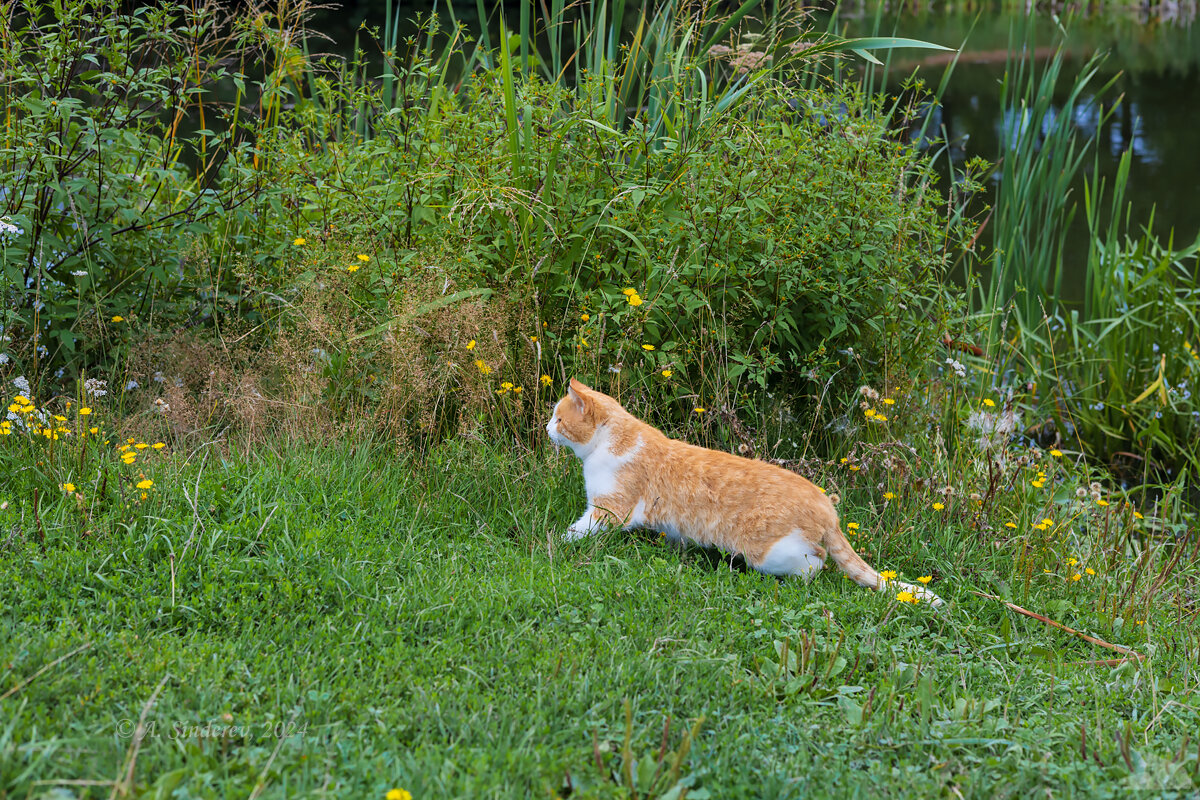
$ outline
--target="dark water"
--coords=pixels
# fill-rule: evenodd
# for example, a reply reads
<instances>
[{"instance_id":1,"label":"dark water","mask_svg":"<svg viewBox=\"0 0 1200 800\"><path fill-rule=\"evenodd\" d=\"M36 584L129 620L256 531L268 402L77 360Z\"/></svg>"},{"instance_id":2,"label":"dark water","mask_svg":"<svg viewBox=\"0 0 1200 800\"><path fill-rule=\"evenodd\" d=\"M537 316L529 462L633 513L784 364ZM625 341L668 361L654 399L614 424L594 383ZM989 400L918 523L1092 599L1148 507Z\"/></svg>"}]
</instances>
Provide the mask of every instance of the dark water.
<instances>
[{"instance_id":1,"label":"dark water","mask_svg":"<svg viewBox=\"0 0 1200 800\"><path fill-rule=\"evenodd\" d=\"M1176 247L1193 242L1200 230L1200 68L1200 29L1192 7L1171 7L1182 12L1164 20L1122 11L1064 19L1065 35L1058 31L1052 14L1045 12L1035 17L1034 62L1044 64L1060 43L1067 56L1056 97L1064 99L1088 59L1095 53L1108 53L1072 123L1081 136L1096 136L1096 162L1102 177L1114 177L1121 155L1128 150L1132 161L1124 199L1131 205L1131 234L1147 226L1164 241L1173 234ZM1022 12L984 6L984 12L956 12L952 4L877 17L873 8L842 8L841 17L845 35L866 35L876 30L964 49L943 96L940 118L955 146L951 155L958 161L976 155L996 161L1007 127L1001 113L1001 85L1013 27L1030 21ZM1074 191L1080 206L1065 256L1067 300L1081 299L1087 231L1082 222L1083 183L1077 182ZM889 72L889 83L914 73L936 87L947 67L931 58L921 62L919 50L899 53ZM1100 104L1118 101L1113 116L1101 126ZM1091 178L1093 160L1089 156L1082 171ZM1115 78L1112 88L1100 95L1098 90Z\"/></svg>"},{"instance_id":2,"label":"dark water","mask_svg":"<svg viewBox=\"0 0 1200 800\"><path fill-rule=\"evenodd\" d=\"M945 91L939 115L953 144L952 155L958 161L978 155L995 162L1005 130L1000 101L1006 56L1017 26L1031 27L1034 61L1042 64L1060 43L1067 55L1058 91L1063 98L1086 61L1097 52L1109 53L1073 122L1080 134L1096 134L1100 175L1114 176L1120 156L1129 149L1132 161L1125 199L1132 204L1132 234L1153 220L1152 231L1164 240L1173 233L1177 246L1192 242L1200 231L1200 23L1196 23L1197 0L1159 2L1154 15L1138 7L1127 10L1109 4L1103 13L1069 14L1062 9L1034 9L996 1L970 4L912 2L881 8L871 1L842 3L837 10L838 29L845 36L892 34L964 49ZM334 49L350 47L359 24L384 26L384 2L360 0L318 16L314 25L335 39ZM888 68L889 83L895 86L912 73L936 88L947 66L925 50L896 51ZM1068 298L1070 285L1082 286L1087 231L1082 223L1082 181L1073 190L1080 205L1066 258ZM423 0L392 4L402 21L437 10L444 21L446 4ZM454 3L455 16L473 30L480 29L474 1ZM1121 98L1114 115L1101 126L1099 103L1111 103ZM814 24L824 30L830 14L815 14ZM630 2L628 12L632 24L640 7ZM1096 92L1115 76L1113 87L1101 96ZM1092 176L1090 156L1083 171ZM515 5L508 17L516 20Z\"/></svg>"}]
</instances>

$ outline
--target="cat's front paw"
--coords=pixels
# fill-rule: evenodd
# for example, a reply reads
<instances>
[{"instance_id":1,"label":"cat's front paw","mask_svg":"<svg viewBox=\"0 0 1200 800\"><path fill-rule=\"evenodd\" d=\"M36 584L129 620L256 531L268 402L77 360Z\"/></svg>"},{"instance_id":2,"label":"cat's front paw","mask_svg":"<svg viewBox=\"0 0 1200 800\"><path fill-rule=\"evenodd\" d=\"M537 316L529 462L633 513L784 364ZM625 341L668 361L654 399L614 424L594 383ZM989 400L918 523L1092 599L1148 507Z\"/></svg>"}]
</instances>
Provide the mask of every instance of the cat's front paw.
<instances>
[{"instance_id":1,"label":"cat's front paw","mask_svg":"<svg viewBox=\"0 0 1200 800\"><path fill-rule=\"evenodd\" d=\"M575 541L590 536L596 531L597 527L590 509L583 516L566 529L563 535L564 541Z\"/></svg>"}]
</instances>

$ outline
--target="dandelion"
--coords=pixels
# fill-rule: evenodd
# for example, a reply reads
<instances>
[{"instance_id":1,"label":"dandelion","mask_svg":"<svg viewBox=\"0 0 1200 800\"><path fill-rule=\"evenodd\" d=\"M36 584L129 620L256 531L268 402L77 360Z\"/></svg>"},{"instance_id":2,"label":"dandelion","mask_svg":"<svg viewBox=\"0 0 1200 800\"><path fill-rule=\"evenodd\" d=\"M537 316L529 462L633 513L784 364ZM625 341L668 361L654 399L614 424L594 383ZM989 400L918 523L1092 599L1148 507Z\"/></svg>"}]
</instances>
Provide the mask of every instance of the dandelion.
<instances>
[{"instance_id":1,"label":"dandelion","mask_svg":"<svg viewBox=\"0 0 1200 800\"><path fill-rule=\"evenodd\" d=\"M1105 500L1101 499L1096 499L1096 505L1100 507L1105 507L1109 506L1109 502Z\"/></svg>"},{"instance_id":2,"label":"dandelion","mask_svg":"<svg viewBox=\"0 0 1200 800\"><path fill-rule=\"evenodd\" d=\"M1070 580L1073 582L1079 581L1082 577L1080 573L1075 573L1071 576Z\"/></svg>"},{"instance_id":3,"label":"dandelion","mask_svg":"<svg viewBox=\"0 0 1200 800\"><path fill-rule=\"evenodd\" d=\"M884 499L889 501L895 499L896 495L892 492L888 491L883 494Z\"/></svg>"},{"instance_id":4,"label":"dandelion","mask_svg":"<svg viewBox=\"0 0 1200 800\"><path fill-rule=\"evenodd\" d=\"M69 482L67 482L60 485L60 488L67 492L71 492L72 493L76 491L76 488L74 484Z\"/></svg>"},{"instance_id":5,"label":"dandelion","mask_svg":"<svg viewBox=\"0 0 1200 800\"><path fill-rule=\"evenodd\" d=\"M888 417L881 413L877 413L873 417L874 421L881 422L888 422Z\"/></svg>"},{"instance_id":6,"label":"dandelion","mask_svg":"<svg viewBox=\"0 0 1200 800\"><path fill-rule=\"evenodd\" d=\"M694 413L701 414L705 413L706 412L706 408L702 407L698 407L694 408Z\"/></svg>"},{"instance_id":7,"label":"dandelion","mask_svg":"<svg viewBox=\"0 0 1200 800\"><path fill-rule=\"evenodd\" d=\"M847 532L853 532L859 530L859 526L856 522L851 522L846 525Z\"/></svg>"},{"instance_id":8,"label":"dandelion","mask_svg":"<svg viewBox=\"0 0 1200 800\"><path fill-rule=\"evenodd\" d=\"M1012 521L1004 523L1005 527L1012 529L1017 529L1018 525L1013 522L1010 522Z\"/></svg>"},{"instance_id":9,"label":"dandelion","mask_svg":"<svg viewBox=\"0 0 1200 800\"><path fill-rule=\"evenodd\" d=\"M12 431L11 422L6 420L0 423L0 435L11 435Z\"/></svg>"},{"instance_id":10,"label":"dandelion","mask_svg":"<svg viewBox=\"0 0 1200 800\"><path fill-rule=\"evenodd\" d=\"M89 407L82 407L78 409L78 414L81 416L86 416L92 414L92 409Z\"/></svg>"},{"instance_id":11,"label":"dandelion","mask_svg":"<svg viewBox=\"0 0 1200 800\"><path fill-rule=\"evenodd\" d=\"M586 313L582 313L580 317L582 321L586 322L590 320L590 315Z\"/></svg>"},{"instance_id":12,"label":"dandelion","mask_svg":"<svg viewBox=\"0 0 1200 800\"><path fill-rule=\"evenodd\" d=\"M293 246L302 246L306 244L306 239L303 237L298 237L293 240Z\"/></svg>"},{"instance_id":13,"label":"dandelion","mask_svg":"<svg viewBox=\"0 0 1200 800\"><path fill-rule=\"evenodd\" d=\"M663 369L661 372L662 377L669 378L673 375L673 371L669 369Z\"/></svg>"},{"instance_id":14,"label":"dandelion","mask_svg":"<svg viewBox=\"0 0 1200 800\"><path fill-rule=\"evenodd\" d=\"M880 577L885 583L889 581L894 580L898 577L898 573L896 571L888 569L880 572Z\"/></svg>"},{"instance_id":15,"label":"dandelion","mask_svg":"<svg viewBox=\"0 0 1200 800\"><path fill-rule=\"evenodd\" d=\"M1144 516L1139 512L1135 511L1133 515L1136 519L1140 520L1144 520Z\"/></svg>"},{"instance_id":16,"label":"dandelion","mask_svg":"<svg viewBox=\"0 0 1200 800\"><path fill-rule=\"evenodd\" d=\"M1048 452L1052 457L1059 458L1063 457L1063 452L1057 449L1053 449Z\"/></svg>"},{"instance_id":17,"label":"dandelion","mask_svg":"<svg viewBox=\"0 0 1200 800\"><path fill-rule=\"evenodd\" d=\"M137 456L133 453L126 453L121 457L123 462L128 465L133 464L136 460Z\"/></svg>"},{"instance_id":18,"label":"dandelion","mask_svg":"<svg viewBox=\"0 0 1200 800\"><path fill-rule=\"evenodd\" d=\"M890 406L895 404L895 400L891 398L883 398L881 402L885 404Z\"/></svg>"},{"instance_id":19,"label":"dandelion","mask_svg":"<svg viewBox=\"0 0 1200 800\"><path fill-rule=\"evenodd\" d=\"M136 484L136 488L143 490L150 489L153 485L153 481L149 479L143 479Z\"/></svg>"},{"instance_id":20,"label":"dandelion","mask_svg":"<svg viewBox=\"0 0 1200 800\"><path fill-rule=\"evenodd\" d=\"M1031 485L1037 488L1042 488L1045 483L1044 479L1039 478L1031 482Z\"/></svg>"},{"instance_id":21,"label":"dandelion","mask_svg":"<svg viewBox=\"0 0 1200 800\"><path fill-rule=\"evenodd\" d=\"M989 408L994 408L996 404L994 401L989 398L983 399L983 405Z\"/></svg>"},{"instance_id":22,"label":"dandelion","mask_svg":"<svg viewBox=\"0 0 1200 800\"><path fill-rule=\"evenodd\" d=\"M1077 559L1073 557L1071 557L1066 560L1066 564L1069 566L1074 566L1079 563Z\"/></svg>"},{"instance_id":23,"label":"dandelion","mask_svg":"<svg viewBox=\"0 0 1200 800\"><path fill-rule=\"evenodd\" d=\"M655 346L651 344L642 344L641 346L643 350L647 351L651 351L655 350Z\"/></svg>"},{"instance_id":24,"label":"dandelion","mask_svg":"<svg viewBox=\"0 0 1200 800\"><path fill-rule=\"evenodd\" d=\"M544 374L539 378L543 386L550 386L554 380L549 375Z\"/></svg>"},{"instance_id":25,"label":"dandelion","mask_svg":"<svg viewBox=\"0 0 1200 800\"><path fill-rule=\"evenodd\" d=\"M352 273L356 271L360 268L360 265L353 265L353 264L346 268L349 273Z\"/></svg>"},{"instance_id":26,"label":"dandelion","mask_svg":"<svg viewBox=\"0 0 1200 800\"><path fill-rule=\"evenodd\" d=\"M92 427L88 429L88 430L90 434L96 435L100 432L98 427Z\"/></svg>"},{"instance_id":27,"label":"dandelion","mask_svg":"<svg viewBox=\"0 0 1200 800\"><path fill-rule=\"evenodd\" d=\"M928 585L932 580L932 575L925 576L921 576L917 577L917 581L924 585Z\"/></svg>"},{"instance_id":28,"label":"dandelion","mask_svg":"<svg viewBox=\"0 0 1200 800\"><path fill-rule=\"evenodd\" d=\"M1050 518L1045 518L1042 520L1042 524L1044 524L1048 526L1052 526L1054 523L1052 519Z\"/></svg>"},{"instance_id":29,"label":"dandelion","mask_svg":"<svg viewBox=\"0 0 1200 800\"><path fill-rule=\"evenodd\" d=\"M515 386L512 390L514 394L519 394L523 392L523 387L521 386Z\"/></svg>"},{"instance_id":30,"label":"dandelion","mask_svg":"<svg viewBox=\"0 0 1200 800\"><path fill-rule=\"evenodd\" d=\"M114 315L110 320L114 323L120 323L124 321L123 317L119 315Z\"/></svg>"},{"instance_id":31,"label":"dandelion","mask_svg":"<svg viewBox=\"0 0 1200 800\"><path fill-rule=\"evenodd\" d=\"M867 419L871 419L875 416L877 412L872 408L868 408L864 410L864 415Z\"/></svg>"},{"instance_id":32,"label":"dandelion","mask_svg":"<svg viewBox=\"0 0 1200 800\"><path fill-rule=\"evenodd\" d=\"M477 368L481 374L486 375L491 374L491 368L483 360L477 359L474 363Z\"/></svg>"},{"instance_id":33,"label":"dandelion","mask_svg":"<svg viewBox=\"0 0 1200 800\"><path fill-rule=\"evenodd\" d=\"M932 506L933 510L938 511L942 510L946 507L941 502L935 502Z\"/></svg>"},{"instance_id":34,"label":"dandelion","mask_svg":"<svg viewBox=\"0 0 1200 800\"><path fill-rule=\"evenodd\" d=\"M476 340L472 339L467 343L466 348L469 352L474 349L476 345Z\"/></svg>"},{"instance_id":35,"label":"dandelion","mask_svg":"<svg viewBox=\"0 0 1200 800\"><path fill-rule=\"evenodd\" d=\"M901 591L896 596L896 601L914 604L919 603L919 598L909 591Z\"/></svg>"},{"instance_id":36,"label":"dandelion","mask_svg":"<svg viewBox=\"0 0 1200 800\"><path fill-rule=\"evenodd\" d=\"M638 294L636 290L632 288L625 288L622 290L622 294L628 297Z\"/></svg>"},{"instance_id":37,"label":"dandelion","mask_svg":"<svg viewBox=\"0 0 1200 800\"><path fill-rule=\"evenodd\" d=\"M365 254L358 254L357 259L361 262L366 263L371 260L370 256Z\"/></svg>"},{"instance_id":38,"label":"dandelion","mask_svg":"<svg viewBox=\"0 0 1200 800\"><path fill-rule=\"evenodd\" d=\"M860 467L856 465L850 465L849 468L850 471L859 471Z\"/></svg>"},{"instance_id":39,"label":"dandelion","mask_svg":"<svg viewBox=\"0 0 1200 800\"><path fill-rule=\"evenodd\" d=\"M633 306L637 307L643 304L643 300L638 294L634 294L628 297L628 303Z\"/></svg>"},{"instance_id":40,"label":"dandelion","mask_svg":"<svg viewBox=\"0 0 1200 800\"><path fill-rule=\"evenodd\" d=\"M1087 567L1084 571L1087 575L1091 576L1095 576L1096 575L1096 571L1092 568L1091 567Z\"/></svg>"},{"instance_id":41,"label":"dandelion","mask_svg":"<svg viewBox=\"0 0 1200 800\"><path fill-rule=\"evenodd\" d=\"M146 443L137 443L134 447L138 450L143 450L149 447L150 446Z\"/></svg>"},{"instance_id":42,"label":"dandelion","mask_svg":"<svg viewBox=\"0 0 1200 800\"><path fill-rule=\"evenodd\" d=\"M398 788L393 788L386 793L385 800L412 800L412 794L406 790Z\"/></svg>"}]
</instances>

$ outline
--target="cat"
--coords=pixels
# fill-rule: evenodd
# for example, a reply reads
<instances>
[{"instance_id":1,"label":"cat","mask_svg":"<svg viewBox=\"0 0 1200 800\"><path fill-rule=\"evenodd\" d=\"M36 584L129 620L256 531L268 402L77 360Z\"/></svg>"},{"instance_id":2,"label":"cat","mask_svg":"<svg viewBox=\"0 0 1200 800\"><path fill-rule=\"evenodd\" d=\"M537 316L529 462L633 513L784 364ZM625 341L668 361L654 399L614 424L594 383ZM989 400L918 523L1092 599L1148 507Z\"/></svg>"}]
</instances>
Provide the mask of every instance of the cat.
<instances>
[{"instance_id":1,"label":"cat","mask_svg":"<svg viewBox=\"0 0 1200 800\"><path fill-rule=\"evenodd\" d=\"M553 444L570 448L582 460L588 505L583 515L568 528L564 538L574 541L609 526L656 529L675 542L688 541L742 555L750 566L767 575L812 577L823 569L827 552L852 580L868 588L909 592L913 598L940 607L944 601L923 587L886 579L859 557L841 530L832 501L810 481L778 466L676 441L627 412L616 399L571 379L567 395L557 403L546 429Z\"/></svg>"}]
</instances>

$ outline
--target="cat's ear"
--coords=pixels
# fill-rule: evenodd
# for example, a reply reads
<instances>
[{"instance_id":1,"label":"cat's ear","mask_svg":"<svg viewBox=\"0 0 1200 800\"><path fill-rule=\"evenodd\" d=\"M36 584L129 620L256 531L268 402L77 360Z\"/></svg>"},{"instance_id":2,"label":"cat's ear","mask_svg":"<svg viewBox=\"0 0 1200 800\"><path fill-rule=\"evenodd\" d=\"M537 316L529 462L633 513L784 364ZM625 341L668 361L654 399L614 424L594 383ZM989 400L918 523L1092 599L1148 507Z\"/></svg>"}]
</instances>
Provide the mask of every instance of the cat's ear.
<instances>
[{"instance_id":1,"label":"cat's ear","mask_svg":"<svg viewBox=\"0 0 1200 800\"><path fill-rule=\"evenodd\" d=\"M586 415L592 406L591 389L577 380L573 378L569 381L568 395L575 405L578 412L582 415Z\"/></svg>"}]
</instances>

